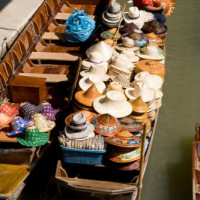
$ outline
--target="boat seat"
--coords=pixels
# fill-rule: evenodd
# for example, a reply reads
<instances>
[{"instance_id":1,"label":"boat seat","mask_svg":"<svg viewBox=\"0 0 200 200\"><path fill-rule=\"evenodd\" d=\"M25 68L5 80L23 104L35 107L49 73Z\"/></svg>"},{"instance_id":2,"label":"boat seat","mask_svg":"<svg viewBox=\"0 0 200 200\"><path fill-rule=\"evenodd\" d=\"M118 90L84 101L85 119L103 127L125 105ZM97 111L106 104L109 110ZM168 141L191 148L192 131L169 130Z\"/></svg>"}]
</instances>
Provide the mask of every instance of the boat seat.
<instances>
[{"instance_id":1,"label":"boat seat","mask_svg":"<svg viewBox=\"0 0 200 200\"><path fill-rule=\"evenodd\" d=\"M50 32L46 32L42 35L42 39L45 40L51 40L49 41L53 40L57 40L65 42L66 40L65 34L63 33Z\"/></svg>"},{"instance_id":2,"label":"boat seat","mask_svg":"<svg viewBox=\"0 0 200 200\"><path fill-rule=\"evenodd\" d=\"M32 52L30 56L30 59L33 60L43 60L58 61L76 61L78 60L78 56L73 55L69 53L63 53L41 52Z\"/></svg>"},{"instance_id":3,"label":"boat seat","mask_svg":"<svg viewBox=\"0 0 200 200\"><path fill-rule=\"evenodd\" d=\"M71 14L70 13L66 13L58 12L56 16L55 17L56 20L67 20ZM93 15L89 15L90 18L93 19L96 17Z\"/></svg>"}]
</instances>

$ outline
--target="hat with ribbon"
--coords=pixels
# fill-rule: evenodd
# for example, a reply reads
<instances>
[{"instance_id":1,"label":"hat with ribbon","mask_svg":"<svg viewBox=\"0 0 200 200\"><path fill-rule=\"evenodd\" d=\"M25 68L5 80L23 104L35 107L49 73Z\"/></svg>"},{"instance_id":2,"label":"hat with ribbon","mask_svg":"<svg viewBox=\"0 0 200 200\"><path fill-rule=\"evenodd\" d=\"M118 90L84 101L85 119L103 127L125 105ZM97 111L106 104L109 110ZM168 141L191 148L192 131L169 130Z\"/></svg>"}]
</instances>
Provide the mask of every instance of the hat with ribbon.
<instances>
[{"instance_id":1,"label":"hat with ribbon","mask_svg":"<svg viewBox=\"0 0 200 200\"><path fill-rule=\"evenodd\" d=\"M121 125L118 119L109 114L101 114L93 118L92 122L95 128L95 130L94 131L99 134L105 136L112 136L119 132L121 129Z\"/></svg>"},{"instance_id":2,"label":"hat with ribbon","mask_svg":"<svg viewBox=\"0 0 200 200\"><path fill-rule=\"evenodd\" d=\"M88 58L83 60L82 63L82 69L86 70L90 68L91 65L99 68L100 69L104 70L106 73L108 68L108 63L105 61L104 61L102 53L98 52L94 52L96 51L90 53Z\"/></svg>"},{"instance_id":3,"label":"hat with ribbon","mask_svg":"<svg viewBox=\"0 0 200 200\"><path fill-rule=\"evenodd\" d=\"M81 113L77 113L72 117L72 121L68 124L66 125L65 130L65 134L68 139L74 139L78 140L79 139L81 140L90 138L95 136L94 132L94 126L87 121L86 120L85 115Z\"/></svg>"},{"instance_id":4,"label":"hat with ribbon","mask_svg":"<svg viewBox=\"0 0 200 200\"><path fill-rule=\"evenodd\" d=\"M6 103L7 104L3 104L0 108L0 111L10 117L13 117L17 115L19 109L19 105L10 106L10 105Z\"/></svg>"},{"instance_id":5,"label":"hat with ribbon","mask_svg":"<svg viewBox=\"0 0 200 200\"><path fill-rule=\"evenodd\" d=\"M45 144L48 143L49 139L49 138L48 134L38 131L40 130L34 126L33 126L26 128L24 134L16 139L18 140L18 141L21 145L29 147L37 147Z\"/></svg>"},{"instance_id":6,"label":"hat with ribbon","mask_svg":"<svg viewBox=\"0 0 200 200\"><path fill-rule=\"evenodd\" d=\"M19 116L15 116L17 117L14 117L12 122L11 125L10 131L5 134L8 136L14 136L24 131L27 126L29 121L31 120L29 119L24 119Z\"/></svg>"},{"instance_id":7,"label":"hat with ribbon","mask_svg":"<svg viewBox=\"0 0 200 200\"><path fill-rule=\"evenodd\" d=\"M12 122L13 119L5 114L1 112L0 113L0 129L4 128L5 127L11 122Z\"/></svg>"},{"instance_id":8,"label":"hat with ribbon","mask_svg":"<svg viewBox=\"0 0 200 200\"><path fill-rule=\"evenodd\" d=\"M95 85L96 84L92 84L92 86L85 91L79 91L75 94L75 98L77 102L81 103L83 105L90 107L92 107L93 101L97 98L103 95L97 90L97 89Z\"/></svg>"},{"instance_id":9,"label":"hat with ribbon","mask_svg":"<svg viewBox=\"0 0 200 200\"><path fill-rule=\"evenodd\" d=\"M89 111L83 110L81 110L75 113L71 114L65 118L65 124L69 124L72 120L72 118L75 114L80 113L82 113L85 117L87 121L92 122L92 119L97 115L94 113Z\"/></svg>"},{"instance_id":10,"label":"hat with ribbon","mask_svg":"<svg viewBox=\"0 0 200 200\"><path fill-rule=\"evenodd\" d=\"M54 120L56 119L56 115L59 111L59 109L54 109L51 104L47 102L43 102L42 105L41 114L44 115L47 120Z\"/></svg>"},{"instance_id":11,"label":"hat with ribbon","mask_svg":"<svg viewBox=\"0 0 200 200\"><path fill-rule=\"evenodd\" d=\"M81 79L80 79L79 83L79 87L82 88L80 89L86 91L88 89L93 85L91 84L95 84L95 85L97 89L100 93L103 93L106 88L106 87L103 81L101 81L99 77L95 75L91 75L88 77L84 77Z\"/></svg>"},{"instance_id":12,"label":"hat with ribbon","mask_svg":"<svg viewBox=\"0 0 200 200\"><path fill-rule=\"evenodd\" d=\"M104 61L106 61L110 60L114 53L114 49L110 46L104 42L102 41L100 42L99 42L90 47L86 50L86 54L89 59L91 53L93 52L97 52L101 53Z\"/></svg>"},{"instance_id":13,"label":"hat with ribbon","mask_svg":"<svg viewBox=\"0 0 200 200\"><path fill-rule=\"evenodd\" d=\"M132 149L134 148L126 148L112 147L112 148L108 155L109 160L110 160L117 163L127 163L135 161L139 159L140 159L141 149L140 147L136 148Z\"/></svg>"},{"instance_id":14,"label":"hat with ribbon","mask_svg":"<svg viewBox=\"0 0 200 200\"><path fill-rule=\"evenodd\" d=\"M128 115L132 112L132 108L130 104L126 100L126 99L122 93L117 91L110 91L105 95L103 96L98 98L93 102L93 106L96 111L101 114L105 114L107 113L117 118L119 118L124 117Z\"/></svg>"},{"instance_id":15,"label":"hat with ribbon","mask_svg":"<svg viewBox=\"0 0 200 200\"><path fill-rule=\"evenodd\" d=\"M36 113L40 112L42 107L43 106L39 105L37 106L28 102L24 102L26 103L22 103L20 106L19 110L20 114L24 117L23 118L27 119L25 118L32 118L30 117Z\"/></svg>"},{"instance_id":16,"label":"hat with ribbon","mask_svg":"<svg viewBox=\"0 0 200 200\"><path fill-rule=\"evenodd\" d=\"M35 122L35 126L39 129L39 131L43 132L47 132L53 129L55 126L56 125L54 121L48 120L46 120L45 116L44 116L40 113L36 113L31 117L33 118Z\"/></svg>"},{"instance_id":17,"label":"hat with ribbon","mask_svg":"<svg viewBox=\"0 0 200 200\"><path fill-rule=\"evenodd\" d=\"M129 148L140 147L141 145L141 140L137 137L132 134L128 131L122 131L117 133L113 136L105 138L105 141L110 144L116 146L122 147L125 148Z\"/></svg>"}]
</instances>

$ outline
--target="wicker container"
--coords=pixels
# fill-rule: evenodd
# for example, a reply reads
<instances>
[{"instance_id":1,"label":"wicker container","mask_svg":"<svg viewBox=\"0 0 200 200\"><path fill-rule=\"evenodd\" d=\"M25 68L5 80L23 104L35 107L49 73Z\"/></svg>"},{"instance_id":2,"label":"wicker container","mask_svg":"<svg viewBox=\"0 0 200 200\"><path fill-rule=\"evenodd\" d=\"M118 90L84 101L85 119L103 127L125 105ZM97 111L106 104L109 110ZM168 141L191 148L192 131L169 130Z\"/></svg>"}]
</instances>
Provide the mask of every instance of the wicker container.
<instances>
[{"instance_id":1,"label":"wicker container","mask_svg":"<svg viewBox=\"0 0 200 200\"><path fill-rule=\"evenodd\" d=\"M94 150L80 149L70 148L60 145L61 149L62 157L63 162L66 163L86 164L87 165L98 165L102 164L103 156L106 151L107 150Z\"/></svg>"}]
</instances>

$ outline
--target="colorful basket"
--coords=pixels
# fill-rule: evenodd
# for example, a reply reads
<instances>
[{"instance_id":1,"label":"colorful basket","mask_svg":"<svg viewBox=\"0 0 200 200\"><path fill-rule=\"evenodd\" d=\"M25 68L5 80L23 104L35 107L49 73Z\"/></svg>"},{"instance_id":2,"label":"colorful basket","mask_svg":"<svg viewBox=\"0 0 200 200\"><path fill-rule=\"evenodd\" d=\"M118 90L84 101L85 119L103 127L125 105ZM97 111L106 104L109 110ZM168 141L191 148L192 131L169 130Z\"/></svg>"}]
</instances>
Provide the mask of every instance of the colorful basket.
<instances>
[{"instance_id":1,"label":"colorful basket","mask_svg":"<svg viewBox=\"0 0 200 200\"><path fill-rule=\"evenodd\" d=\"M79 164L94 165L98 165L102 164L103 156L106 151L107 150L94 150L80 149L70 148L60 145L61 149L62 157L64 163L74 163Z\"/></svg>"}]
</instances>

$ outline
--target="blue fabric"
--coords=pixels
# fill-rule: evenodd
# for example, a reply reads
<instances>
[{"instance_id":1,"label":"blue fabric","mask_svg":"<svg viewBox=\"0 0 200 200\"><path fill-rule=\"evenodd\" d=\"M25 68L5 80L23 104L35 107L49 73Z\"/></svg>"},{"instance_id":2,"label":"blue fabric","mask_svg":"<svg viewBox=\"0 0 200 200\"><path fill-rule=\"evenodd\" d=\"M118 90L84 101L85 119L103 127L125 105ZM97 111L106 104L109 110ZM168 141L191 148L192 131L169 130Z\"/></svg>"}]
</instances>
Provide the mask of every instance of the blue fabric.
<instances>
[{"instance_id":1,"label":"blue fabric","mask_svg":"<svg viewBox=\"0 0 200 200\"><path fill-rule=\"evenodd\" d=\"M75 43L78 42L83 42L87 40L90 36L95 27L95 21L90 18L85 12L84 14L84 10L79 10L75 9L75 10L66 21L65 23L67 26L65 32L67 41Z\"/></svg>"},{"instance_id":2,"label":"blue fabric","mask_svg":"<svg viewBox=\"0 0 200 200\"><path fill-rule=\"evenodd\" d=\"M163 24L165 24L166 20L166 18L164 14L158 12L154 12L156 13L153 13L155 18L157 18L155 19Z\"/></svg>"}]
</instances>

